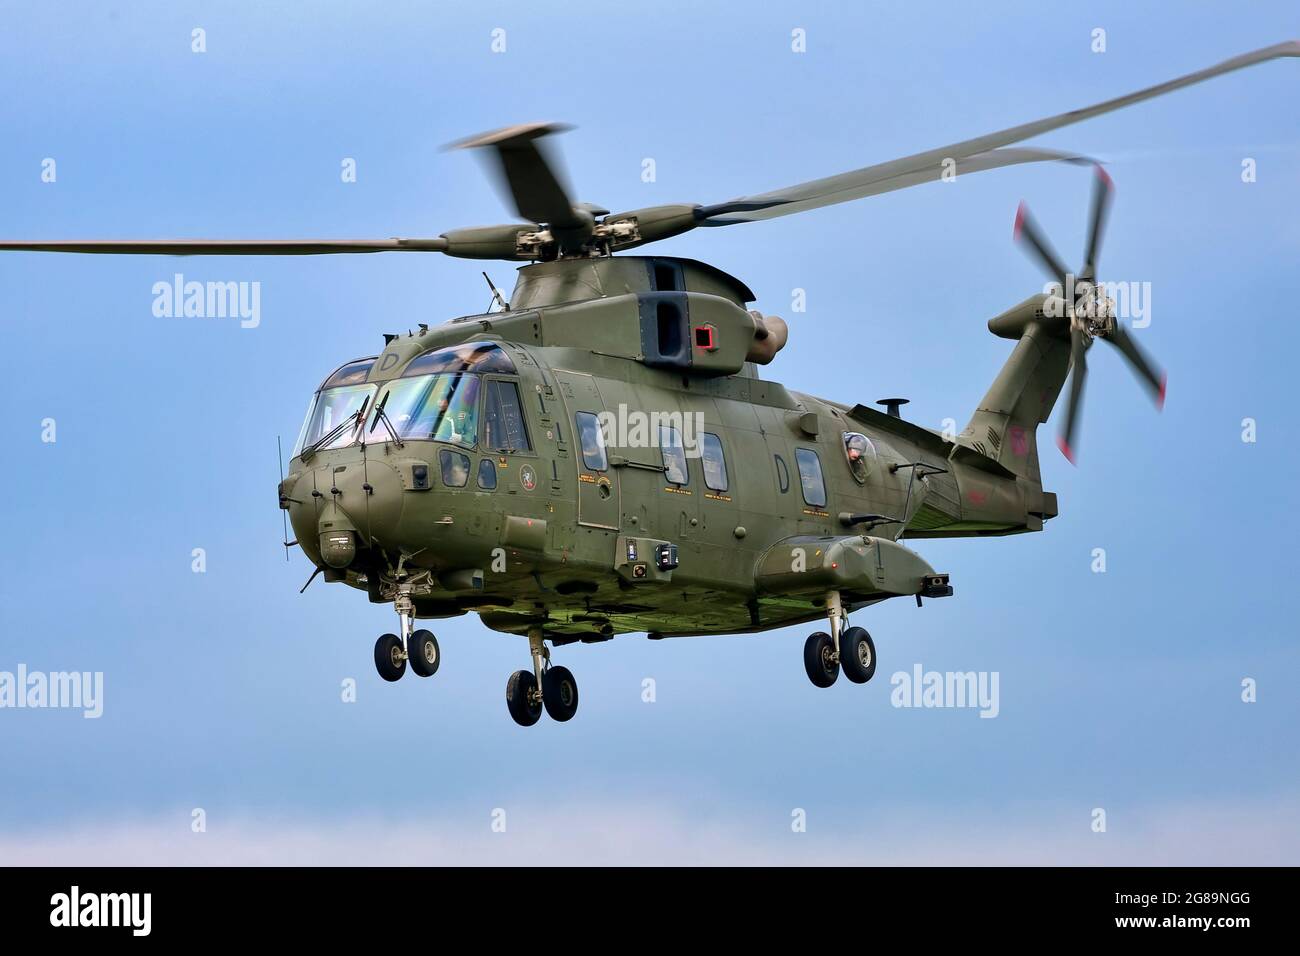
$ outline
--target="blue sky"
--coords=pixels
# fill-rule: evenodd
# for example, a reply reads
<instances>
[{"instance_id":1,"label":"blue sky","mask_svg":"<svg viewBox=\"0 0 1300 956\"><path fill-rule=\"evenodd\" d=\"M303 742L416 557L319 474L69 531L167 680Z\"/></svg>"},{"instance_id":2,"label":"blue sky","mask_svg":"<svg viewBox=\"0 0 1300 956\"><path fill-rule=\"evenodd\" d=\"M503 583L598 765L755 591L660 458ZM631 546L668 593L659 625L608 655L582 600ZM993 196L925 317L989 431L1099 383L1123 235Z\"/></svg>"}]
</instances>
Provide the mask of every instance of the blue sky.
<instances>
[{"instance_id":1,"label":"blue sky","mask_svg":"<svg viewBox=\"0 0 1300 956\"><path fill-rule=\"evenodd\" d=\"M436 678L382 685L370 649L396 618L351 590L317 583L299 597L309 567L299 552L284 562L274 495L276 434L291 445L312 389L341 361L378 351L381 334L484 309L488 298L476 263L421 256L184 260L6 254L0 261L7 545L0 557L0 669L103 671L104 715L0 709L0 859L239 861L270 845L275 861L547 859L1189 862L1300 862L1300 712L1292 589L1296 456L1294 283L1300 247L1300 61L1278 61L1051 134L1035 142L1105 158L1118 189L1100 265L1102 278L1152 283L1152 325L1136 335L1170 372L1168 406L1157 415L1113 352L1094 350L1077 470L1043 442L1045 487L1058 492L1062 514L1040 535L916 545L956 586L951 601L886 604L854 616L874 634L882 663L872 684L815 690L801 671L802 627L755 637L649 642L637 635L556 652L582 685L579 717L522 731L507 718L501 691L527 649L468 617L436 624L445 659ZM576 124L559 143L580 199L619 209L670 201L715 202L853 168L1099 101L1300 34L1288 4L1075 7L823 3L601 5L574 17L534 4L391 3L375 9L343 4L6 4L0 12L0 235L27 238L422 236L511 218L474 160L440 146L483 129L541 118ZM1039 271L1010 240L1015 207L1023 197L1070 263L1081 258L1089 181L1082 169L1042 166L981 174L765 223L692 233L657 248L711 262L747 281L763 310L789 319L792 341L766 375L847 403L906 394L909 417L933 427L966 420L1009 350L983 323L1043 285ZM888 675L914 666L1000 673L1001 714L891 708ZM152 287L179 271L191 279L261 282L261 325L154 317ZM488 835L493 808L509 812L508 834ZM1107 833L1089 831L1094 807L1108 810ZM358 182L339 181L343 158L357 159ZM207 811L208 833L189 832L194 807ZM357 679L358 701L340 702L340 681ZM1258 702L1240 701L1242 678L1258 681ZM792 809L807 811L808 833L791 834ZM206 549L207 573L191 573L191 549ZM807 30L807 53L790 52L793 28ZM807 290L807 312L790 314L794 288ZM1107 573L1091 573L1093 548L1106 549ZM206 30L207 53L190 52L193 28ZM1107 52L1090 51L1093 28L1107 30ZM1258 441L1240 440L1245 417L1258 421ZM490 51L492 29L506 30L506 53ZM57 442L41 442L43 419L57 420ZM1257 182L1241 182L1244 157L1256 159ZM57 182L40 181L44 158L56 159ZM657 702L641 702L644 678L657 681ZM487 265L508 292L512 268Z\"/></svg>"}]
</instances>

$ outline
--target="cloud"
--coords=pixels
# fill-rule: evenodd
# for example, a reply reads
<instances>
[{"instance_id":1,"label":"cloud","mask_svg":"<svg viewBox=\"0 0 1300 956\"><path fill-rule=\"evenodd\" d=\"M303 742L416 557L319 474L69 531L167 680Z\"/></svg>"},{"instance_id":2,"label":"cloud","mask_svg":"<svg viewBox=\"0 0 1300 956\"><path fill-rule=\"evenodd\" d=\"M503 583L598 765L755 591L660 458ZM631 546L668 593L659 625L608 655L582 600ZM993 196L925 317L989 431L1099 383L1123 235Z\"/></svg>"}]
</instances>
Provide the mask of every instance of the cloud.
<instances>
[{"instance_id":1,"label":"cloud","mask_svg":"<svg viewBox=\"0 0 1300 956\"><path fill-rule=\"evenodd\" d=\"M190 832L188 811L158 818L0 835L0 863L12 865L480 865L511 864L662 865L811 865L834 864L919 865L1294 865L1300 862L1300 799L1287 799L1146 809L1139 813L1110 810L1107 833L1092 833L1090 806L1059 812L933 815L907 810L877 817L875 824L853 832L838 831L810 814L805 834L792 832L789 815L698 818L688 813L621 803L549 808L533 804L507 813L505 833L491 832L491 812L391 819L373 817L221 820L209 817L207 833Z\"/></svg>"}]
</instances>

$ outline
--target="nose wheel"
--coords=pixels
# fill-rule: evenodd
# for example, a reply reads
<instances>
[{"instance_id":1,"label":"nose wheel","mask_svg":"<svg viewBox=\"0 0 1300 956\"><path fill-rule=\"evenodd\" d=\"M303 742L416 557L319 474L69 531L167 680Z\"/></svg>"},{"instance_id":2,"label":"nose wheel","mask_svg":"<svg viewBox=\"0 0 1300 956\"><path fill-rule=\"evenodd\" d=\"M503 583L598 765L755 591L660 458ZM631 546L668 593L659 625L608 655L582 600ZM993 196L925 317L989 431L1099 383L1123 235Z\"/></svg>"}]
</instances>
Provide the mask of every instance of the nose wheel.
<instances>
[{"instance_id":1,"label":"nose wheel","mask_svg":"<svg viewBox=\"0 0 1300 956\"><path fill-rule=\"evenodd\" d=\"M804 662L807 675L815 686L825 688L833 685L842 671L850 681L860 684L868 682L874 675L876 668L876 654L873 640L865 629L858 627L847 627L847 614L844 610L838 591L827 595L827 610L831 633L818 632L811 635L804 644Z\"/></svg>"},{"instance_id":2,"label":"nose wheel","mask_svg":"<svg viewBox=\"0 0 1300 956\"><path fill-rule=\"evenodd\" d=\"M426 629L414 629L414 608L409 592L399 590L395 603L401 625L401 636L389 633L380 636L375 645L374 656L377 672L384 681L394 682L404 676L409 661L410 669L419 677L429 677L437 672L441 659L440 648L434 634Z\"/></svg>"},{"instance_id":3,"label":"nose wheel","mask_svg":"<svg viewBox=\"0 0 1300 956\"><path fill-rule=\"evenodd\" d=\"M512 719L521 726L531 726L538 722L543 712L558 722L568 721L576 714L579 698L576 680L566 667L550 665L550 653L545 644L543 632L539 629L529 631L529 641L533 662L533 671L519 670L513 673L507 682L506 697L508 711Z\"/></svg>"}]
</instances>

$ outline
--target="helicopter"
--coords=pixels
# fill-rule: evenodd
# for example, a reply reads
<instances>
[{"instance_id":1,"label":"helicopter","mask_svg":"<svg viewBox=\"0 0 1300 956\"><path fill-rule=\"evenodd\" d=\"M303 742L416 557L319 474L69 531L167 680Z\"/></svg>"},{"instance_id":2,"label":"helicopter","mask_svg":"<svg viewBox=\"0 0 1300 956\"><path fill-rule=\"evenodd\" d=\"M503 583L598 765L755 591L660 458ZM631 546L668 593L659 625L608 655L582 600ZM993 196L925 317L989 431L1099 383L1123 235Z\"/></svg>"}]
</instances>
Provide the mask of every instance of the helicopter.
<instances>
[{"instance_id":1,"label":"helicopter","mask_svg":"<svg viewBox=\"0 0 1300 956\"><path fill-rule=\"evenodd\" d=\"M938 572L908 544L917 539L998 536L1041 531L1059 512L1055 494L1042 488L1037 432L1071 381L1057 445L1072 462L1090 349L1098 340L1116 348L1158 405L1165 400L1166 376L1119 323L1096 270L1113 185L1101 165L1079 154L1012 144L1245 67L1300 53L1292 40L1096 105L837 175L711 205L669 204L617 213L572 198L546 140L567 127L543 122L514 126L452 144L487 155L522 222L449 231L432 238L2 242L0 250L155 255L297 255L417 252L524 263L508 300L494 285L489 311L386 336L381 350L338 366L319 385L277 490L280 510L313 574L367 593L370 602L394 606L400 626L374 643L374 664L384 681L435 675L442 660L437 637L417 622L475 613L490 630L527 637L531 664L507 678L506 709L519 725L573 718L580 698L573 673L552 660L553 649L641 632L652 638L754 633L825 620L803 645L806 676L818 687L870 681L878 664L873 636L848 615L891 598L938 599L953 595L949 574ZM1095 171L1083 265L1072 274L1022 203L1013 232L1057 284L989 320L989 330L1015 346L962 432L948 436L903 418L901 397L851 405L790 390L758 374L788 345L789 328L781 318L748 308L756 297L742 281L698 260L626 252L697 229L762 221L960 175L1033 162L1089 163Z\"/></svg>"}]
</instances>

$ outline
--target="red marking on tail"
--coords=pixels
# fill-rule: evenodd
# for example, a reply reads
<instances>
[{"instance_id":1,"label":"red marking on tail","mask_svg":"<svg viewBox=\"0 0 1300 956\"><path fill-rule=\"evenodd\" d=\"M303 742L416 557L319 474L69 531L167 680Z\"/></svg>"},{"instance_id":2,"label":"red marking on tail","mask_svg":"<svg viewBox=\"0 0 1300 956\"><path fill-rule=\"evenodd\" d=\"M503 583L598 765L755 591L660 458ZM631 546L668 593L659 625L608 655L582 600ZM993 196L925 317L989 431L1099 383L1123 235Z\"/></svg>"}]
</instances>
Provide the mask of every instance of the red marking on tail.
<instances>
[{"instance_id":1,"label":"red marking on tail","mask_svg":"<svg viewBox=\"0 0 1300 956\"><path fill-rule=\"evenodd\" d=\"M1057 436L1057 444L1062 453L1071 464L1077 464L1074 453L1070 446L1063 436Z\"/></svg>"},{"instance_id":2,"label":"red marking on tail","mask_svg":"<svg viewBox=\"0 0 1300 956\"><path fill-rule=\"evenodd\" d=\"M1028 438L1025 429L1021 426L1011 426L1008 433L1013 454L1019 457L1024 457L1028 451Z\"/></svg>"}]
</instances>

